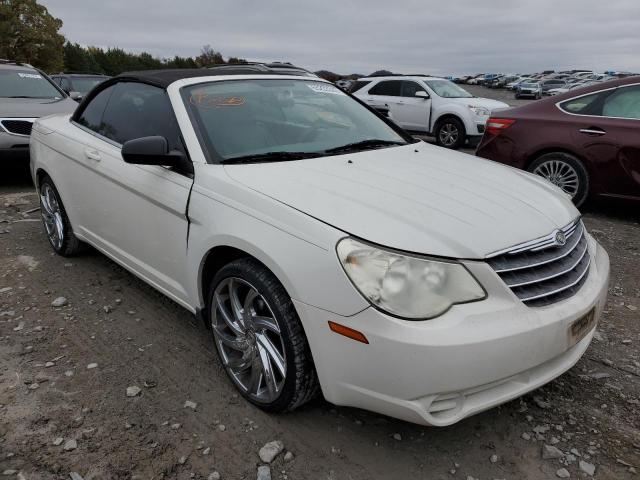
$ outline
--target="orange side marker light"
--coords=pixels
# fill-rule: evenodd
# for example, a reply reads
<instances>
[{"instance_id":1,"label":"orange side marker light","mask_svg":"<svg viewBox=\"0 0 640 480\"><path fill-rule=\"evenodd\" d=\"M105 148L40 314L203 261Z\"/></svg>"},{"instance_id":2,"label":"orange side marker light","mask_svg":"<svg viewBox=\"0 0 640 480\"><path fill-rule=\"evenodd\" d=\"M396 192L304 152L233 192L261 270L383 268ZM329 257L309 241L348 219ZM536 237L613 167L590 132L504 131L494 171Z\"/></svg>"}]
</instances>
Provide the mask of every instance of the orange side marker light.
<instances>
[{"instance_id":1,"label":"orange side marker light","mask_svg":"<svg viewBox=\"0 0 640 480\"><path fill-rule=\"evenodd\" d=\"M370 344L364 334L358 331L337 323L330 321L328 323L331 330L334 332L354 340L366 344Z\"/></svg>"}]
</instances>

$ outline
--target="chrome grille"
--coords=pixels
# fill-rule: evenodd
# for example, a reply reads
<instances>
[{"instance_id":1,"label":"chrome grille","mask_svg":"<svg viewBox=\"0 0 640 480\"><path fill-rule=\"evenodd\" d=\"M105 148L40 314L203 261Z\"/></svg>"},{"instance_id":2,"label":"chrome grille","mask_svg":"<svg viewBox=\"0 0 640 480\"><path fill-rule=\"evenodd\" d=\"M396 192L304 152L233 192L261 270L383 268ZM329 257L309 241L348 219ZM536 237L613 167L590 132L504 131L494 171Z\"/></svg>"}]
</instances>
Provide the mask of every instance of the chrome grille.
<instances>
[{"instance_id":1,"label":"chrome grille","mask_svg":"<svg viewBox=\"0 0 640 480\"><path fill-rule=\"evenodd\" d=\"M545 306L573 296L586 280L591 259L587 247L587 240L583 223L578 219L565 227L548 235L490 255L487 259L489 264L522 302L531 307ZM557 242L564 237L566 243Z\"/></svg>"},{"instance_id":2,"label":"chrome grille","mask_svg":"<svg viewBox=\"0 0 640 480\"><path fill-rule=\"evenodd\" d=\"M30 135L34 120L30 119L1 119L0 123L5 131L12 134L19 135L28 136Z\"/></svg>"}]
</instances>

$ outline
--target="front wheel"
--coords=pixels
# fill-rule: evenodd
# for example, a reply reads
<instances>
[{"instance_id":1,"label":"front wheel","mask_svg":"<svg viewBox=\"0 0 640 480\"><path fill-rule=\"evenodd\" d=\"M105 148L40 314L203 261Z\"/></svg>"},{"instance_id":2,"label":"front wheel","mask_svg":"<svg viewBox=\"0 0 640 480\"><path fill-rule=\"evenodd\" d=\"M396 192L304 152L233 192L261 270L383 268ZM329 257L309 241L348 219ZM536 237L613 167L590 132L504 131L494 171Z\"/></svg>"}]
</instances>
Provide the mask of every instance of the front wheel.
<instances>
[{"instance_id":1,"label":"front wheel","mask_svg":"<svg viewBox=\"0 0 640 480\"><path fill-rule=\"evenodd\" d=\"M435 131L436 143L440 146L452 149L457 149L463 146L466 139L466 132L464 126L461 121L453 117L449 117L438 122Z\"/></svg>"},{"instance_id":2,"label":"front wheel","mask_svg":"<svg viewBox=\"0 0 640 480\"><path fill-rule=\"evenodd\" d=\"M296 311L290 298L275 276L263 265L255 260L246 258L237 260L223 267L215 276L209 291L209 312L214 342L221 362L231 380L245 399L267 411L274 412L290 411L312 399L320 390L308 343Z\"/></svg>"},{"instance_id":3,"label":"front wheel","mask_svg":"<svg viewBox=\"0 0 640 480\"><path fill-rule=\"evenodd\" d=\"M50 177L46 176L41 180L39 187L40 207L44 226L49 242L56 253L63 256L72 256L80 250L81 244L75 235L60 196L53 182Z\"/></svg>"},{"instance_id":4,"label":"front wheel","mask_svg":"<svg viewBox=\"0 0 640 480\"><path fill-rule=\"evenodd\" d=\"M528 171L544 178L560 188L566 193L571 196L573 203L578 207L582 205L588 197L589 189L589 176L587 171L583 164L574 156L570 154L562 152L553 152L542 155L529 165Z\"/></svg>"}]
</instances>

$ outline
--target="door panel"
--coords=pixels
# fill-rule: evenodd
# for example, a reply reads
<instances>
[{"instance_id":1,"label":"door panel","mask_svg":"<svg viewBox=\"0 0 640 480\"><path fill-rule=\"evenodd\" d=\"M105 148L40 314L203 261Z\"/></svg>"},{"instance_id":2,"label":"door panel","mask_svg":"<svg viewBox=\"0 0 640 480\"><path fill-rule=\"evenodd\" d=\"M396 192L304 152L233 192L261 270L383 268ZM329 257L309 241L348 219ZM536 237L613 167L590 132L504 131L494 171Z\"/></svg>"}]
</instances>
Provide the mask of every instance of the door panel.
<instances>
[{"instance_id":1,"label":"door panel","mask_svg":"<svg viewBox=\"0 0 640 480\"><path fill-rule=\"evenodd\" d=\"M411 127L402 120L405 117L404 112L404 104L402 96L402 80L384 80L374 85L369 89L367 94L362 96L366 103L372 106L379 106L388 108L391 114L392 120L403 128L409 128Z\"/></svg>"},{"instance_id":2,"label":"door panel","mask_svg":"<svg viewBox=\"0 0 640 480\"><path fill-rule=\"evenodd\" d=\"M628 196L640 198L640 85L631 85L608 90L565 102L562 106L568 110L587 114L575 116L575 130L571 133L595 171L594 183L600 186L601 193L616 196Z\"/></svg>"},{"instance_id":3,"label":"door panel","mask_svg":"<svg viewBox=\"0 0 640 480\"><path fill-rule=\"evenodd\" d=\"M91 212L91 219L86 223L87 234L92 241L140 275L178 300L186 301L186 257L188 224L186 210L192 179L160 166L129 165L123 161L120 148L103 141L101 148L95 148L101 158L91 170L86 184L92 186L90 197L86 201L86 210Z\"/></svg>"},{"instance_id":4,"label":"door panel","mask_svg":"<svg viewBox=\"0 0 640 480\"><path fill-rule=\"evenodd\" d=\"M588 161L592 165L597 176L596 182L601 186L603 194L640 197L640 121L628 119L616 119L604 118L585 118L577 122L573 135Z\"/></svg>"},{"instance_id":5,"label":"door panel","mask_svg":"<svg viewBox=\"0 0 640 480\"><path fill-rule=\"evenodd\" d=\"M186 210L193 179L162 166L134 165L125 163L121 154L121 144L131 139L154 135L166 137L170 149L184 150L180 138L179 129L165 91L152 86L133 82L120 82L109 87L94 98L80 114L72 135L77 136L78 148L74 149L75 162L82 166L76 174L76 203L80 219L78 233L90 242L184 306L190 308L186 291L188 273L186 269L187 234L189 226Z\"/></svg>"},{"instance_id":6,"label":"door panel","mask_svg":"<svg viewBox=\"0 0 640 480\"><path fill-rule=\"evenodd\" d=\"M416 91L424 91L426 94L426 89L417 83L412 81L403 81L402 92L402 96L399 100L400 105L398 108L402 123L407 125L406 129L429 132L429 121L431 106L431 98L423 98L414 96Z\"/></svg>"}]
</instances>

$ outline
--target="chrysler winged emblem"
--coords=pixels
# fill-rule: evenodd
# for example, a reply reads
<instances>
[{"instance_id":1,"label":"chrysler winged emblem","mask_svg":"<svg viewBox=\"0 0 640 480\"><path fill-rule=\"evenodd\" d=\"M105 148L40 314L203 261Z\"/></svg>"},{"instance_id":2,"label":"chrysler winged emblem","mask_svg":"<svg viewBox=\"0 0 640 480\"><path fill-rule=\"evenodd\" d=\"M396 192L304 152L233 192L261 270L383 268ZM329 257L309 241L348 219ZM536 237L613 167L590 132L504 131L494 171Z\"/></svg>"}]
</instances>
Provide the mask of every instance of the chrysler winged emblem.
<instances>
[{"instance_id":1,"label":"chrysler winged emblem","mask_svg":"<svg viewBox=\"0 0 640 480\"><path fill-rule=\"evenodd\" d=\"M557 230L555 233L555 238L554 238L556 246L564 246L566 243L566 237L563 231Z\"/></svg>"}]
</instances>

